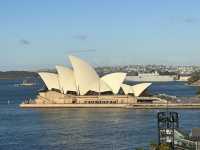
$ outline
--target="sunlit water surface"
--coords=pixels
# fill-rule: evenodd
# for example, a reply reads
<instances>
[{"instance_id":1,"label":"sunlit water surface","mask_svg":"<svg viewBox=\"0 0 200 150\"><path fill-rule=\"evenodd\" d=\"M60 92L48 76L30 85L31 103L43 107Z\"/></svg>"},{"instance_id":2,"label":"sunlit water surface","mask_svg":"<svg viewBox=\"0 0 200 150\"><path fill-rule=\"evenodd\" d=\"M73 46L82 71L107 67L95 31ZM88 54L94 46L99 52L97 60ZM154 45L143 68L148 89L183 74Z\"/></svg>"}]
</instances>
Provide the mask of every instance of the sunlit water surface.
<instances>
[{"instance_id":1,"label":"sunlit water surface","mask_svg":"<svg viewBox=\"0 0 200 150\"><path fill-rule=\"evenodd\" d=\"M105 109L101 108L97 109L92 108L82 109L77 108L49 109L19 109L18 104L25 99L30 98L34 98L37 93L37 90L41 88L41 85L30 87L16 87L15 84L21 81L10 81L0 80L0 150L69 150L104 150L114 149L118 150L134 149L138 147L144 147L148 150L148 144L153 141L157 141L157 124L156 115L159 110L145 110L123 109ZM180 121L181 127L189 130L194 127L200 127L200 110L195 109L193 110L177 110L181 116ZM177 83L164 84L153 85L150 90L155 93L161 91L162 94L167 90L168 94L172 91L172 95L176 94L172 89L175 85L178 94L176 96L181 96L181 91L184 89L183 95L190 96L195 94L193 87L188 87L183 84ZM10 103L8 106L8 99ZM177 87L181 88L177 90ZM185 93L187 90L188 94Z\"/></svg>"}]
</instances>

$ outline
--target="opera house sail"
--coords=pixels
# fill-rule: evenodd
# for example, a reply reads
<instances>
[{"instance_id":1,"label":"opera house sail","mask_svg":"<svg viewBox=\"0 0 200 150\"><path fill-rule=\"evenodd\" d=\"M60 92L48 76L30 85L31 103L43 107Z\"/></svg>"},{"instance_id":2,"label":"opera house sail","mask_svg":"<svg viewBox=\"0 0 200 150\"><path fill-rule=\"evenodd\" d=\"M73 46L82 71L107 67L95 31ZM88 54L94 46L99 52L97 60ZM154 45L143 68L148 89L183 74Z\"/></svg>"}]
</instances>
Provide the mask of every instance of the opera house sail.
<instances>
[{"instance_id":1,"label":"opera house sail","mask_svg":"<svg viewBox=\"0 0 200 150\"><path fill-rule=\"evenodd\" d=\"M64 66L56 66L57 73L41 72L40 71L39 75L46 86L47 90L39 92L36 99L32 101L25 102L20 105L22 107L125 107L137 103L137 97L140 97L145 90L152 84L150 83L142 83L134 85L130 85L123 83L126 77L126 73L121 72L111 73L100 77L95 70L90 64L83 60L75 56L69 56L69 59L73 68L69 68ZM156 100L155 103L160 103L160 100Z\"/></svg>"}]
</instances>

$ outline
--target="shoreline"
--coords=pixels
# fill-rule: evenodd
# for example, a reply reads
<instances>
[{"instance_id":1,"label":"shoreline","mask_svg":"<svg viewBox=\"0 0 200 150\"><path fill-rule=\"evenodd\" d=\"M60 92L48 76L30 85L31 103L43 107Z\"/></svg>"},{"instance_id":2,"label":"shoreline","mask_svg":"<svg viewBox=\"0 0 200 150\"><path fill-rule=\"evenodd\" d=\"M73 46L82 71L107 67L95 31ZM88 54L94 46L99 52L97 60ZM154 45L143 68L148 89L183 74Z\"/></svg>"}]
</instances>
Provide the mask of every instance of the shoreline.
<instances>
[{"instance_id":1,"label":"shoreline","mask_svg":"<svg viewBox=\"0 0 200 150\"><path fill-rule=\"evenodd\" d=\"M176 103L170 104L136 104L115 104L111 105L107 104L20 104L19 107L22 108L125 108L142 109L161 109L165 108L174 109L200 109L200 103L192 104Z\"/></svg>"}]
</instances>

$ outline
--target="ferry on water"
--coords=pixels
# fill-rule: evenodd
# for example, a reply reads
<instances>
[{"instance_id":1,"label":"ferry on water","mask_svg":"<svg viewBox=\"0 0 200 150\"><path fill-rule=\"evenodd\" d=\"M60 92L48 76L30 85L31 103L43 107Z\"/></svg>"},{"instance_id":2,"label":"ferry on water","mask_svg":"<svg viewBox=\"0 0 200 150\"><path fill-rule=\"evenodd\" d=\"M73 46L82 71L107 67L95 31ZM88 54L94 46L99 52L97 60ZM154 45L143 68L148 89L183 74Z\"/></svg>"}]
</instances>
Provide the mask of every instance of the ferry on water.
<instances>
[{"instance_id":1,"label":"ferry on water","mask_svg":"<svg viewBox=\"0 0 200 150\"><path fill-rule=\"evenodd\" d=\"M156 71L153 73L139 73L138 76L127 76L126 79L127 81L142 82L164 82L175 81L177 80L177 76L175 75L161 75Z\"/></svg>"},{"instance_id":2,"label":"ferry on water","mask_svg":"<svg viewBox=\"0 0 200 150\"><path fill-rule=\"evenodd\" d=\"M33 80L34 79L27 79L29 78L25 79L21 82L23 83L15 84L16 87L25 86L30 86L28 87L33 86L36 84Z\"/></svg>"}]
</instances>

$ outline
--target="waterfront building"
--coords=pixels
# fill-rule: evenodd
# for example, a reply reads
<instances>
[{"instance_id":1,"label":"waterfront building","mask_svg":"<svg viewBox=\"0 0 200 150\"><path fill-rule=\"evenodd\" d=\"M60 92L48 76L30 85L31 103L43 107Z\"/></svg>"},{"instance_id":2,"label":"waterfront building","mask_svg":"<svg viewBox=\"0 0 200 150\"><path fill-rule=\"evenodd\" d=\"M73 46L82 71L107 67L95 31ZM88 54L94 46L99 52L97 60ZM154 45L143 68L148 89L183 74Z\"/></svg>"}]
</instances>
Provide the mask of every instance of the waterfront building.
<instances>
[{"instance_id":1,"label":"waterfront building","mask_svg":"<svg viewBox=\"0 0 200 150\"><path fill-rule=\"evenodd\" d=\"M131 86L123 83L126 77L126 73L122 72L111 73L100 77L95 70L90 64L83 60L77 57L73 56L69 56L70 61L73 69L62 66L56 66L57 73L41 72L39 74L41 78L44 82L47 88L47 90L39 93L37 97L32 103L37 104L68 104L72 104L71 107L91 107L89 106L98 107L123 107L132 104L137 103L137 97L141 96L144 91L152 84L150 83L142 83ZM159 99L153 99L149 98L149 102L160 103L166 102ZM141 104L142 99L138 100ZM147 99L144 100L147 101Z\"/></svg>"},{"instance_id":2,"label":"waterfront building","mask_svg":"<svg viewBox=\"0 0 200 150\"><path fill-rule=\"evenodd\" d=\"M72 65L73 69L68 68L63 66L56 66L57 72L57 74L53 73L44 72L40 72L39 74L49 91L50 90L58 90L62 93L64 94L68 94L70 92L74 92L76 96L77 95L90 95L89 92L102 93L102 94L105 92L113 94L119 94L120 89L122 89L125 94L125 95L132 94L136 96L140 96L145 89L149 87L152 83L143 83L132 86L123 83L126 77L126 73L120 72L112 73L99 77L99 76L93 68L93 67L86 62L79 58L74 56L69 56L70 61Z\"/></svg>"}]
</instances>

